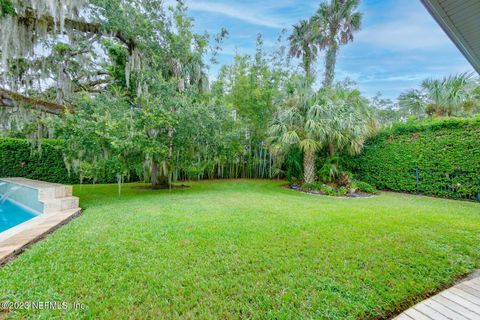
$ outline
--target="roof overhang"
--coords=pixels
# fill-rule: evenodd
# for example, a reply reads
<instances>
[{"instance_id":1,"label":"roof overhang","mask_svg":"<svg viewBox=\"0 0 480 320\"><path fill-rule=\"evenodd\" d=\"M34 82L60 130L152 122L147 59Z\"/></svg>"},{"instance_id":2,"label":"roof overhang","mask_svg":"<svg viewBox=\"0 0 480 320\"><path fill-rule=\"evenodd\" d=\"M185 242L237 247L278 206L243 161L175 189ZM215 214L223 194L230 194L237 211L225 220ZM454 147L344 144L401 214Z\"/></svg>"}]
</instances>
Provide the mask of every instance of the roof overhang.
<instances>
[{"instance_id":1,"label":"roof overhang","mask_svg":"<svg viewBox=\"0 0 480 320\"><path fill-rule=\"evenodd\" d=\"M466 58L472 65L476 71L480 74L480 0L421 0L426 8L447 34Z\"/></svg>"}]
</instances>

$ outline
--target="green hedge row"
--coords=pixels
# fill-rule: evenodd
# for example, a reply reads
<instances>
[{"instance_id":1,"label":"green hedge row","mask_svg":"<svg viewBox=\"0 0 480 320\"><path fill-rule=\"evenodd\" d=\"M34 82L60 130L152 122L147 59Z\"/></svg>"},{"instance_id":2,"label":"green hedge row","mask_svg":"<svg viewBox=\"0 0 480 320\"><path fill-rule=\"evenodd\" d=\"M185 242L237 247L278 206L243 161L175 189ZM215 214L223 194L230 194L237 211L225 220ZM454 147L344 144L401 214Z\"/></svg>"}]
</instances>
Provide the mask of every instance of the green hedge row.
<instances>
[{"instance_id":1,"label":"green hedge row","mask_svg":"<svg viewBox=\"0 0 480 320\"><path fill-rule=\"evenodd\" d=\"M73 184L80 183L79 175L72 172L69 173L64 163L62 149L64 146L62 140L43 139L42 144L40 149L33 147L26 139L5 138L0 140L0 177L22 177L44 181L68 184ZM117 181L114 175L110 176L106 175L98 178L97 183L113 183ZM84 179L82 183L91 183L91 180Z\"/></svg>"},{"instance_id":2,"label":"green hedge row","mask_svg":"<svg viewBox=\"0 0 480 320\"><path fill-rule=\"evenodd\" d=\"M75 184L80 183L80 177L73 170L69 173L63 159L63 149L65 146L62 140L48 139L42 139L42 143L41 148L32 147L32 144L25 139L7 138L0 138L0 178L4 177L21 177L38 180L68 184ZM111 172L99 172L94 183L117 183L117 176ZM139 178L133 171L125 182L139 181ZM81 183L93 183L93 178L83 178Z\"/></svg>"},{"instance_id":3,"label":"green hedge row","mask_svg":"<svg viewBox=\"0 0 480 320\"><path fill-rule=\"evenodd\" d=\"M343 159L343 165L355 174L358 179L365 181L381 189L388 189L396 191L416 192L434 196L480 200L480 118L472 119L458 119L436 120L420 123L414 122L398 124L387 130L382 131L378 135L367 142L361 155Z\"/></svg>"},{"instance_id":4,"label":"green hedge row","mask_svg":"<svg viewBox=\"0 0 480 320\"><path fill-rule=\"evenodd\" d=\"M5 138L7 139L0 139L0 177L22 177L60 183L66 183L70 184L79 182L79 177L73 173L69 174L63 161L62 149L62 142L57 140L43 140L42 145L41 152L31 146L27 140L23 139Z\"/></svg>"}]
</instances>

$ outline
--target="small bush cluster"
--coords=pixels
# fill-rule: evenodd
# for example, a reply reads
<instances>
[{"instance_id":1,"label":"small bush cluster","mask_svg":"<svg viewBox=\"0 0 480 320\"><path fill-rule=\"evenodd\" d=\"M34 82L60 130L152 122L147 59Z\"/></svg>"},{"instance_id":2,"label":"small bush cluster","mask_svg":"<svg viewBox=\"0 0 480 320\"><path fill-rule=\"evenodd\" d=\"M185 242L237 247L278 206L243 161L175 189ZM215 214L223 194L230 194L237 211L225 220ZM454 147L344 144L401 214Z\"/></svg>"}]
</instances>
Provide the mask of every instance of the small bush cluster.
<instances>
[{"instance_id":1,"label":"small bush cluster","mask_svg":"<svg viewBox=\"0 0 480 320\"><path fill-rule=\"evenodd\" d=\"M355 181L353 182L352 183L351 188L356 190L359 191L371 194L377 194L378 192L378 190L376 188L369 184L365 182L361 181Z\"/></svg>"},{"instance_id":2,"label":"small bush cluster","mask_svg":"<svg viewBox=\"0 0 480 320\"><path fill-rule=\"evenodd\" d=\"M365 182L360 181L356 181L347 186L335 186L316 181L318 182L304 184L302 187L303 190L310 192L318 192L318 193L330 196L345 196L350 193L355 193L356 191L360 191L365 193L374 194L379 193L374 187L369 184Z\"/></svg>"}]
</instances>

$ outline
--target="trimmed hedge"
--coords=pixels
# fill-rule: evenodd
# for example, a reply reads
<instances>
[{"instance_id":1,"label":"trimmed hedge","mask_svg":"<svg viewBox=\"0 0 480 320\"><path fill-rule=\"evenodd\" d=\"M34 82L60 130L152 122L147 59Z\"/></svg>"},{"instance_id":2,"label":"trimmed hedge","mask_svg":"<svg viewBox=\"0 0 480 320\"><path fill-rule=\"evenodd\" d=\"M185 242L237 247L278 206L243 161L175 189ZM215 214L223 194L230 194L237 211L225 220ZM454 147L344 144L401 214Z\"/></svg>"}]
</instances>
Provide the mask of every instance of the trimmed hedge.
<instances>
[{"instance_id":1,"label":"trimmed hedge","mask_svg":"<svg viewBox=\"0 0 480 320\"><path fill-rule=\"evenodd\" d=\"M387 130L382 131L378 135L367 142L361 155L342 159L344 167L352 171L358 179L365 181L381 189L387 189L398 191L414 192L442 197L472 199L480 201L480 118L468 119L455 119L437 120L419 123L411 122L398 124Z\"/></svg>"},{"instance_id":2,"label":"trimmed hedge","mask_svg":"<svg viewBox=\"0 0 480 320\"><path fill-rule=\"evenodd\" d=\"M48 139L42 139L42 143L40 151L29 143L26 139L8 138L0 138L0 177L23 177L32 179L65 184L76 184L80 183L80 177L73 170L69 173L63 160L63 153L64 143L62 140ZM111 172L102 172L97 178L96 183L117 183L117 176ZM129 178L124 182L139 181L139 178L133 171ZM93 179L84 178L82 183L92 183Z\"/></svg>"},{"instance_id":3,"label":"trimmed hedge","mask_svg":"<svg viewBox=\"0 0 480 320\"><path fill-rule=\"evenodd\" d=\"M62 141L57 140L43 139L42 144L41 153L29 143L26 139L5 138L7 139L0 139L0 177L22 177L39 180L66 184L79 183L79 177L73 173L69 174L63 161L62 148Z\"/></svg>"}]
</instances>

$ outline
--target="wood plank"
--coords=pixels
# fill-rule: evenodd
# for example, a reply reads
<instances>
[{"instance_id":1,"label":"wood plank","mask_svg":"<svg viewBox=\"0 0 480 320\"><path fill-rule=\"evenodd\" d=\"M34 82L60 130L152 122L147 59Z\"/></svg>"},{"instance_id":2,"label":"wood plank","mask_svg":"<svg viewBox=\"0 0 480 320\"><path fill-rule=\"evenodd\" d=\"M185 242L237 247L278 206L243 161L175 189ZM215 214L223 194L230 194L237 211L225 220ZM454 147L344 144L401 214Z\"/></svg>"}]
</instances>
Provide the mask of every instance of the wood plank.
<instances>
[{"instance_id":1,"label":"wood plank","mask_svg":"<svg viewBox=\"0 0 480 320\"><path fill-rule=\"evenodd\" d=\"M475 290L480 291L480 284L477 284L471 281L466 281L468 282L464 282L463 284L472 288L477 289Z\"/></svg>"},{"instance_id":2,"label":"wood plank","mask_svg":"<svg viewBox=\"0 0 480 320\"><path fill-rule=\"evenodd\" d=\"M476 297L480 297L480 290L473 288L465 284L460 284L455 287L459 288L464 291L470 294L475 296Z\"/></svg>"},{"instance_id":3,"label":"wood plank","mask_svg":"<svg viewBox=\"0 0 480 320\"><path fill-rule=\"evenodd\" d=\"M448 290L441 293L439 294L442 296L459 304L467 309L468 309L480 315L480 306L478 306L465 299L454 294Z\"/></svg>"},{"instance_id":4,"label":"wood plank","mask_svg":"<svg viewBox=\"0 0 480 320\"><path fill-rule=\"evenodd\" d=\"M472 312L449 300L443 297L439 296L435 296L427 301L425 303L439 312L446 316L450 319L467 320L475 320L476 315L474 314L475 317L469 317L469 314Z\"/></svg>"},{"instance_id":5,"label":"wood plank","mask_svg":"<svg viewBox=\"0 0 480 320\"><path fill-rule=\"evenodd\" d=\"M419 311L413 308L416 308L414 307L413 307L409 309L404 313L416 320L435 320L425 315Z\"/></svg>"},{"instance_id":6,"label":"wood plank","mask_svg":"<svg viewBox=\"0 0 480 320\"><path fill-rule=\"evenodd\" d=\"M404 313L403 313L398 316L393 319L395 320L414 320L414 319Z\"/></svg>"},{"instance_id":7,"label":"wood plank","mask_svg":"<svg viewBox=\"0 0 480 320\"><path fill-rule=\"evenodd\" d=\"M469 282L480 285L480 277L473 279L469 281L467 282Z\"/></svg>"},{"instance_id":8,"label":"wood plank","mask_svg":"<svg viewBox=\"0 0 480 320\"><path fill-rule=\"evenodd\" d=\"M415 306L414 308L430 318L437 320L451 320L451 319L447 317L427 304L426 301L423 302Z\"/></svg>"},{"instance_id":9,"label":"wood plank","mask_svg":"<svg viewBox=\"0 0 480 320\"><path fill-rule=\"evenodd\" d=\"M436 296L431 299L436 303L438 303L452 311L454 313L451 315L460 314L461 314L463 318L466 318L470 320L474 320L479 319L480 315L480 314L475 313L472 311L455 302L444 297L439 295ZM455 317L451 318L455 320ZM450 315L452 313L449 313L449 317Z\"/></svg>"},{"instance_id":10,"label":"wood plank","mask_svg":"<svg viewBox=\"0 0 480 320\"><path fill-rule=\"evenodd\" d=\"M480 308L480 298L465 291L461 289L456 287L453 287L448 290L449 291L453 293L479 306Z\"/></svg>"}]
</instances>

